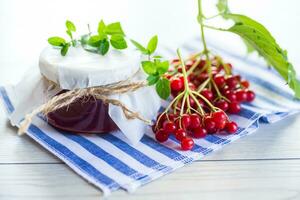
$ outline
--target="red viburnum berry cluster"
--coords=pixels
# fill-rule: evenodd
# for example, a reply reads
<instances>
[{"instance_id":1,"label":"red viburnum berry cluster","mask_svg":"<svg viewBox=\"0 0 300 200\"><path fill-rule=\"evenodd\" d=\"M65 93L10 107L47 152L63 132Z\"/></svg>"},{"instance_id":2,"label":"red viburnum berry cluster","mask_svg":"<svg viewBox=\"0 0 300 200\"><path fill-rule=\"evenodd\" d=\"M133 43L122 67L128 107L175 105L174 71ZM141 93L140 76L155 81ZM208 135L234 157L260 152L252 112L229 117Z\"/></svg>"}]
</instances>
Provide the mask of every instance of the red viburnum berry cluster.
<instances>
[{"instance_id":1,"label":"red viburnum berry cluster","mask_svg":"<svg viewBox=\"0 0 300 200\"><path fill-rule=\"evenodd\" d=\"M232 65L228 63L224 63L222 59L217 56L207 59L203 59L200 53L192 56L182 65L183 61L179 59L173 59L172 64L173 68L165 75L170 81L171 90L173 98L166 110L159 114L153 127L157 142L163 142L167 141L170 135L174 134L175 138L180 141L182 150L189 150L193 148L194 144L193 138L202 138L209 134L213 134L221 132L226 132L233 135L237 130L238 126L235 122L230 120L226 113L237 114L242 110L240 104L244 102L252 102L255 98L255 93L249 89L249 81L242 79L240 75L232 75Z\"/></svg>"}]
</instances>

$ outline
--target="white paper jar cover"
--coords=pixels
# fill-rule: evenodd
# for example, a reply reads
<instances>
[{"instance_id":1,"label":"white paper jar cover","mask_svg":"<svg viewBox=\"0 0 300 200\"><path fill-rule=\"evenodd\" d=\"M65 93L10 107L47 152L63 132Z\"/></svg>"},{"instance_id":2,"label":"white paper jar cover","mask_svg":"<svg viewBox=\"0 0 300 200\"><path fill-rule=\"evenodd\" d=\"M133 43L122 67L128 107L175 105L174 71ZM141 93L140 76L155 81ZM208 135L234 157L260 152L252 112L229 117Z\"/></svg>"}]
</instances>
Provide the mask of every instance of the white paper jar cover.
<instances>
[{"instance_id":1,"label":"white paper jar cover","mask_svg":"<svg viewBox=\"0 0 300 200\"><path fill-rule=\"evenodd\" d=\"M66 56L61 56L60 50L52 47L47 47L41 53L39 61L39 65L41 73L50 80L60 85L61 88L71 90L77 88L83 88L99 86L110 84L125 80L133 76L133 74L137 72L140 66L140 59L141 57L139 52L131 49L126 49L121 51L111 50L104 56L89 52L80 47L74 48L70 48Z\"/></svg>"},{"instance_id":2,"label":"white paper jar cover","mask_svg":"<svg viewBox=\"0 0 300 200\"><path fill-rule=\"evenodd\" d=\"M67 56L61 56L60 50L52 47L47 47L42 51L39 61L40 78L42 82L42 75L48 79L58 84L61 89L71 90L78 88L83 88L101 86L129 79L134 82L145 80L145 76L140 68L141 56L138 51L129 48L125 50L119 51L111 49L105 56L100 55L86 51L80 47L70 48ZM132 92L112 95L108 98L116 99L120 101L133 111L138 112L142 117L150 120L154 118L161 105L161 101L153 87L144 87ZM130 142L134 144L138 142L148 129L148 125L137 119L128 120L124 115L121 108L110 104L109 106L108 113L111 118ZM20 108L15 111L16 119L11 120L17 121L28 112L25 101L29 101L30 97L27 95L24 100L20 100ZM26 90L30 93L37 93L43 95L50 95L44 83L35 86L31 86ZM46 102L37 99L35 102L30 101L30 107L38 106ZM41 96L41 100L45 98Z\"/></svg>"}]
</instances>

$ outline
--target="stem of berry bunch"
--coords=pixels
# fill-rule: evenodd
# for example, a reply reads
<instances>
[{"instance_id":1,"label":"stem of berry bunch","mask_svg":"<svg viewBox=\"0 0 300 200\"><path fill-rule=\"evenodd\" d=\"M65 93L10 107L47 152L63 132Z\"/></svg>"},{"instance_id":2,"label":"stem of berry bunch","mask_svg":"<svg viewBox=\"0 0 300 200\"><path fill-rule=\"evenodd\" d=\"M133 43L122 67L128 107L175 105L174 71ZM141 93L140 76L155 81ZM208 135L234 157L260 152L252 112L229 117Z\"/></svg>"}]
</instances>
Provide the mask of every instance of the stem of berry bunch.
<instances>
[{"instance_id":1,"label":"stem of berry bunch","mask_svg":"<svg viewBox=\"0 0 300 200\"><path fill-rule=\"evenodd\" d=\"M188 74L187 74L185 65L184 60L183 60L179 49L177 49L177 54L180 62L182 66L182 72L184 80L185 90L182 106L180 114L181 115L183 114L184 110L185 101L189 96L194 100L198 107L201 115L204 115L204 112L202 108L194 94L194 93L190 88L188 84ZM189 112L191 108L189 99L187 102L187 108L188 112ZM203 98L203 97L204 96L200 97Z\"/></svg>"},{"instance_id":2,"label":"stem of berry bunch","mask_svg":"<svg viewBox=\"0 0 300 200\"><path fill-rule=\"evenodd\" d=\"M212 74L211 65L209 57L209 50L208 50L205 38L204 30L204 26L203 21L204 15L202 9L202 0L198 0L198 15L197 19L200 26L201 33L201 37L203 45L204 50L203 53L205 54L206 58L206 63L208 70L209 77L210 79L212 78Z\"/></svg>"}]
</instances>

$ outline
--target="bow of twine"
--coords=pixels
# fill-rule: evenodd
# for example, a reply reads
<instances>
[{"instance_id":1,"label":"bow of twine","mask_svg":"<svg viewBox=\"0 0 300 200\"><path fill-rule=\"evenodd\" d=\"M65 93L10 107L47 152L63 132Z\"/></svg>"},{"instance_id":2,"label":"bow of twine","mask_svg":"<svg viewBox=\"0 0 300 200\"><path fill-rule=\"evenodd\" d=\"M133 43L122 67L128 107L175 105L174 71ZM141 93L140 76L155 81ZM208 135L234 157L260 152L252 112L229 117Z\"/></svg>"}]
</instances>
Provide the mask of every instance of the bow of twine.
<instances>
[{"instance_id":1,"label":"bow of twine","mask_svg":"<svg viewBox=\"0 0 300 200\"><path fill-rule=\"evenodd\" d=\"M30 113L26 115L24 119L21 123L18 132L19 135L25 133L28 129L32 121L32 118L38 114L41 113L46 116L46 115L59 109L67 106L71 104L82 97L91 96L102 101L105 104L112 104L121 108L124 114L127 119L138 119L150 125L150 120L144 119L140 114L129 109L125 104L118 100L109 98L110 95L117 94L121 94L135 91L140 88L147 86L147 82L145 81L136 82L128 83L128 79L127 81L117 82L119 83L96 87L77 89L71 90L53 97L48 101L35 109Z\"/></svg>"}]
</instances>

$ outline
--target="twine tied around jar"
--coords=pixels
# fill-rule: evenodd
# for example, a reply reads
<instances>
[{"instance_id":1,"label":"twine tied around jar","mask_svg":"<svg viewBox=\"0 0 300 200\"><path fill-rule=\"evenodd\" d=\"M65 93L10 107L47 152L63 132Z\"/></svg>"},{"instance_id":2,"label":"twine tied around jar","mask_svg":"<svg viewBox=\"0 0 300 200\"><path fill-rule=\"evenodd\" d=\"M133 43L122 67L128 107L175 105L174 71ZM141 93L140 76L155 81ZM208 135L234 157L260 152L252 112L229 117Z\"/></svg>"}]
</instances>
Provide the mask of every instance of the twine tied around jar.
<instances>
[{"instance_id":1,"label":"twine tied around jar","mask_svg":"<svg viewBox=\"0 0 300 200\"><path fill-rule=\"evenodd\" d=\"M125 104L118 100L109 98L110 95L117 94L123 94L129 92L133 92L143 87L147 86L147 81L134 82L130 82L127 80L116 83L103 86L92 87L88 88L83 88L70 90L64 93L59 94L53 97L48 101L35 109L30 113L26 115L24 119L21 123L18 132L19 136L20 135L24 134L28 129L32 121L33 117L40 113L46 116L46 115L59 109L68 106L77 100L83 97L90 96L96 99L102 100L103 104L111 104L117 106L121 108L124 114L127 119L138 119L148 124L151 124L151 121L143 118L140 114L129 109ZM44 77L48 82L57 86L57 84L51 81Z\"/></svg>"}]
</instances>

